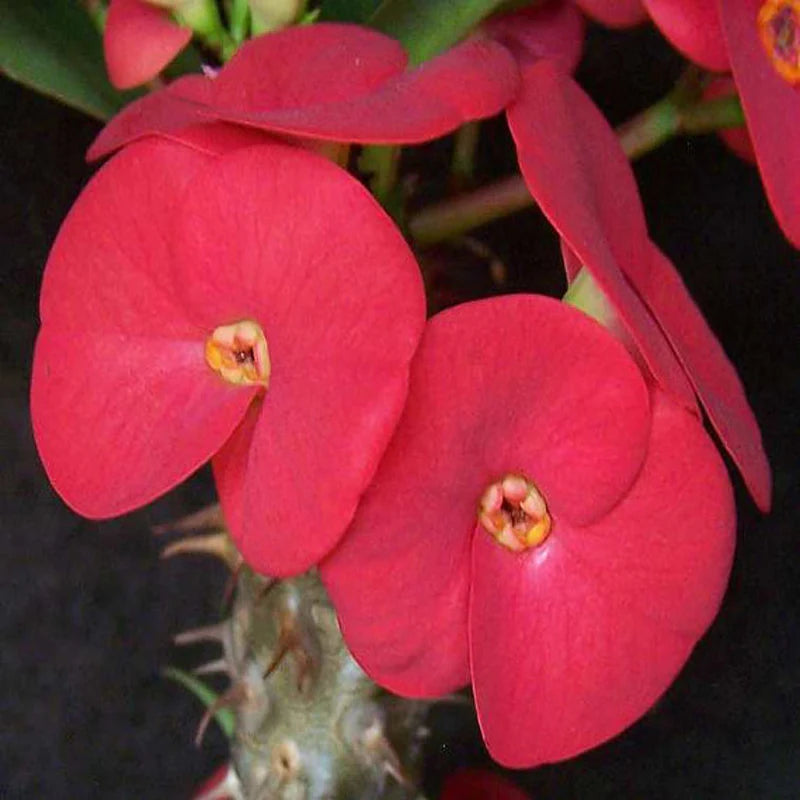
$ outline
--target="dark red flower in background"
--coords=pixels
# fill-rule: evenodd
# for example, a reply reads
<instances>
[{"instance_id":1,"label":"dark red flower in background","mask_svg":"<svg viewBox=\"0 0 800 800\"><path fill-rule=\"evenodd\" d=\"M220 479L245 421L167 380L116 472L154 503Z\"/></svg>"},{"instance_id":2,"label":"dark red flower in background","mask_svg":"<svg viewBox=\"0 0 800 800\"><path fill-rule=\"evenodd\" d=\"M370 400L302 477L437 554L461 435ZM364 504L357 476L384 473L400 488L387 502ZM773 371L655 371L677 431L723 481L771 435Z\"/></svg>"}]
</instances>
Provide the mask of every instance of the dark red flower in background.
<instances>
[{"instance_id":1,"label":"dark red flower in background","mask_svg":"<svg viewBox=\"0 0 800 800\"><path fill-rule=\"evenodd\" d=\"M88 184L62 226L46 266L41 297L41 328L36 345L31 398L35 440L53 486L76 511L92 518L115 516L148 502L184 479L212 456L221 500L234 540L253 567L269 574L295 573L310 567L335 544L349 522L399 417L406 393L409 363L424 325L424 297L418 267L399 232L365 189L342 170L307 151L269 144L212 155L207 136L202 151L157 138L134 144L110 162Z\"/></svg>"},{"instance_id":2,"label":"dark red flower in background","mask_svg":"<svg viewBox=\"0 0 800 800\"><path fill-rule=\"evenodd\" d=\"M397 41L369 29L351 25L322 23L311 26L296 26L248 41L215 77L197 75L182 77L166 88L130 104L106 126L89 150L89 158L96 158L147 134L177 134L191 125L221 121L253 127L274 134L320 140L365 143L412 143L426 141L453 131L466 121L494 115L504 108L517 90L518 77L513 58L504 47L488 39L470 39L415 69L406 70L406 55Z\"/></svg>"},{"instance_id":3,"label":"dark red flower in background","mask_svg":"<svg viewBox=\"0 0 800 800\"><path fill-rule=\"evenodd\" d=\"M545 61L525 69L521 94L508 111L508 119L516 144L520 167L529 189L566 244L568 278L573 279L581 265L586 268L606 295L658 384L687 408L694 408L694 391L740 471L757 505L765 511L771 504L771 475L756 421L735 371L668 258L651 242L633 173L613 129L577 84Z\"/></svg>"},{"instance_id":4,"label":"dark red flower in background","mask_svg":"<svg viewBox=\"0 0 800 800\"><path fill-rule=\"evenodd\" d=\"M463 769L446 778L439 800L528 800L528 795L504 777L486 770L472 769Z\"/></svg>"},{"instance_id":5,"label":"dark red flower in background","mask_svg":"<svg viewBox=\"0 0 800 800\"><path fill-rule=\"evenodd\" d=\"M171 20L167 11L143 0L111 0L104 30L103 43L106 66L111 83L118 89L125 89L140 85L156 77L192 39L192 29L180 26Z\"/></svg>"},{"instance_id":6,"label":"dark red flower in background","mask_svg":"<svg viewBox=\"0 0 800 800\"><path fill-rule=\"evenodd\" d=\"M643 5L643 0L575 0L576 4L591 18L604 25L615 28L623 28L632 26L642 22L647 18L647 13Z\"/></svg>"},{"instance_id":7,"label":"dark red flower in background","mask_svg":"<svg viewBox=\"0 0 800 800\"><path fill-rule=\"evenodd\" d=\"M399 427L344 539L319 568L340 616L343 634L355 657L376 681L401 695L436 696L472 682L481 729L492 757L507 766L521 767L568 758L615 735L646 712L674 678L717 611L732 561L734 522L732 494L724 466L697 418L656 389L649 398L645 380L623 347L608 332L584 314L548 298L520 295L460 305L431 319L413 364L409 397Z\"/></svg>"}]
</instances>

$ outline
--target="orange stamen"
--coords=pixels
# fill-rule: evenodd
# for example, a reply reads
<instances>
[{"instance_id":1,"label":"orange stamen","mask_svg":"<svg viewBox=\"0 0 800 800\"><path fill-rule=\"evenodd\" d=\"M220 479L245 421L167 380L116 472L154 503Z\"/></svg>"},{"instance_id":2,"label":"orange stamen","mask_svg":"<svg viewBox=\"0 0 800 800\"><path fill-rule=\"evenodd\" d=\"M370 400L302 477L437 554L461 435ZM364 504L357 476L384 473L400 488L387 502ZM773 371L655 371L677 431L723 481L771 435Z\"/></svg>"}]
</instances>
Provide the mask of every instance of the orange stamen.
<instances>
[{"instance_id":1,"label":"orange stamen","mask_svg":"<svg viewBox=\"0 0 800 800\"><path fill-rule=\"evenodd\" d=\"M247 385L260 384L266 388L269 383L271 367L267 342L261 327L251 319L217 327L205 342L205 358L209 367L220 375L225 381L237 385Z\"/></svg>"},{"instance_id":2,"label":"orange stamen","mask_svg":"<svg viewBox=\"0 0 800 800\"><path fill-rule=\"evenodd\" d=\"M800 0L765 0L758 13L757 22L760 38L771 63L778 74L792 85L800 82Z\"/></svg>"}]
</instances>

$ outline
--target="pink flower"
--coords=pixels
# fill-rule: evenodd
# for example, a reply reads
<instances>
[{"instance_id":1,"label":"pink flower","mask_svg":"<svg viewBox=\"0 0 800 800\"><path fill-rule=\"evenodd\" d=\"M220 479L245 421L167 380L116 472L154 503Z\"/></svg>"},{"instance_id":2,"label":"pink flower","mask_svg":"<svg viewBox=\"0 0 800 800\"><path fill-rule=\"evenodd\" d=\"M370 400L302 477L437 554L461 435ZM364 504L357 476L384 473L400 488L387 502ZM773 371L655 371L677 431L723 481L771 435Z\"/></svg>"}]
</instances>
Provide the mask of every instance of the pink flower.
<instances>
[{"instance_id":1,"label":"pink flower","mask_svg":"<svg viewBox=\"0 0 800 800\"><path fill-rule=\"evenodd\" d=\"M447 778L441 791L441 800L528 800L528 795L521 790L508 780L489 771L476 769L462 769Z\"/></svg>"},{"instance_id":2,"label":"pink flower","mask_svg":"<svg viewBox=\"0 0 800 800\"><path fill-rule=\"evenodd\" d=\"M379 684L406 696L438 696L471 681L482 732L492 757L508 767L523 767L568 758L615 735L640 717L667 688L716 614L729 574L734 542L734 512L731 488L722 462L697 418L657 389L649 391L637 366L613 336L581 312L548 298L520 295L462 304L431 319L413 363L408 401L394 437L343 541L319 568L340 616L343 634L356 659Z\"/></svg>"},{"instance_id":3,"label":"pink flower","mask_svg":"<svg viewBox=\"0 0 800 800\"><path fill-rule=\"evenodd\" d=\"M205 137L204 151L156 138L134 144L111 161L88 184L62 226L46 266L41 297L41 328L36 345L31 399L35 439L50 480L63 499L78 512L93 518L114 516L140 506L174 486L212 457L222 505L238 546L255 569L274 575L304 571L333 547L348 524L399 417L406 394L409 364L424 324L424 297L418 267L400 234L362 185L334 165L303 150L272 144L213 153L214 137Z\"/></svg>"},{"instance_id":4,"label":"pink flower","mask_svg":"<svg viewBox=\"0 0 800 800\"><path fill-rule=\"evenodd\" d=\"M800 125L800 0L690 0L644 0L654 21L677 48L699 64L716 71L733 71L766 193L778 223L794 247L800 247L800 193L796 190L800 180L800 152L793 134Z\"/></svg>"},{"instance_id":5,"label":"pink flower","mask_svg":"<svg viewBox=\"0 0 800 800\"><path fill-rule=\"evenodd\" d=\"M397 41L359 26L324 23L294 27L250 40L214 78L197 75L183 77L164 89L131 103L105 127L88 151L91 160L136 139L152 133L176 135L190 126L222 120L285 136L359 143L409 143L425 141L447 134L469 120L494 115L504 108L517 90L518 76L514 60L505 48L491 40L469 40L413 70L406 70L406 56Z\"/></svg>"},{"instance_id":6,"label":"pink flower","mask_svg":"<svg viewBox=\"0 0 800 800\"><path fill-rule=\"evenodd\" d=\"M104 31L103 44L107 69L111 83L118 89L125 89L140 85L156 77L191 40L192 31L173 23L165 10L157 8L144 0L111 0Z\"/></svg>"},{"instance_id":7,"label":"pink flower","mask_svg":"<svg viewBox=\"0 0 800 800\"><path fill-rule=\"evenodd\" d=\"M765 511L770 507L771 477L758 426L735 371L668 258L650 240L633 173L613 131L591 101L571 79L544 61L525 69L521 94L508 111L508 120L515 140L520 167L529 189L565 243L565 264L571 281L583 265L601 288L658 385L689 409L694 409L695 392L723 443L737 465L757 505Z\"/></svg>"}]
</instances>

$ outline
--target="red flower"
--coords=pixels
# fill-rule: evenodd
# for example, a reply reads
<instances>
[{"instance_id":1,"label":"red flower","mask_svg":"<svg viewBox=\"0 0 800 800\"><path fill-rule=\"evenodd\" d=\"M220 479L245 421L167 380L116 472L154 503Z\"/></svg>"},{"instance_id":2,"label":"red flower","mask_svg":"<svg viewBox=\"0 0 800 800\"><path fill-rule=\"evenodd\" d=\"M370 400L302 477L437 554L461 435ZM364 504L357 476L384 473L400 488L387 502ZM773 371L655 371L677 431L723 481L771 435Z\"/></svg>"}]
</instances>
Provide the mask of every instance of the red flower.
<instances>
[{"instance_id":1,"label":"red flower","mask_svg":"<svg viewBox=\"0 0 800 800\"><path fill-rule=\"evenodd\" d=\"M303 150L264 144L214 156L161 139L133 144L101 170L84 190L61 228L45 270L32 385L34 436L52 484L70 506L95 519L120 514L144 504L177 484L212 456L222 504L238 546L254 568L274 575L299 572L311 566L336 543L349 521L400 415L407 388L408 366L424 324L424 297L418 268L401 235L362 186L333 164Z\"/></svg>"},{"instance_id":2,"label":"red flower","mask_svg":"<svg viewBox=\"0 0 800 800\"><path fill-rule=\"evenodd\" d=\"M800 193L796 190L800 180L800 152L793 134L800 125L800 0L702 0L644 0L655 23L676 47L697 63L718 72L732 69L768 199L778 222L787 237L795 247L800 247Z\"/></svg>"},{"instance_id":3,"label":"red flower","mask_svg":"<svg viewBox=\"0 0 800 800\"><path fill-rule=\"evenodd\" d=\"M442 789L441 800L528 800L528 795L506 779L489 771L476 769L462 769L447 778Z\"/></svg>"},{"instance_id":4,"label":"red flower","mask_svg":"<svg viewBox=\"0 0 800 800\"><path fill-rule=\"evenodd\" d=\"M442 136L469 120L493 115L503 109L517 90L518 74L512 57L504 47L490 40L470 40L413 70L406 71L406 56L397 41L359 26L322 23L311 26L299 26L259 37L245 44L215 78L194 75L179 79L165 89L130 104L107 125L89 149L90 160L150 133L177 133L194 124L222 120L288 136L358 143L409 143L425 141Z\"/></svg>"},{"instance_id":5,"label":"red flower","mask_svg":"<svg viewBox=\"0 0 800 800\"><path fill-rule=\"evenodd\" d=\"M723 464L697 418L656 389L649 395L640 371L617 340L585 314L548 298L519 295L465 304L431 319L413 364L408 402L394 437L346 537L319 568L340 616L343 634L357 660L376 681L399 694L434 697L472 681L480 725L491 755L506 766L521 767L565 759L605 741L639 718L667 688L716 613L727 581L733 551L734 513L731 489Z\"/></svg>"},{"instance_id":6,"label":"red flower","mask_svg":"<svg viewBox=\"0 0 800 800\"><path fill-rule=\"evenodd\" d=\"M598 22L609 27L618 28L630 27L644 21L648 17L642 4L643 0L575 0L576 4L589 16Z\"/></svg>"},{"instance_id":7,"label":"red flower","mask_svg":"<svg viewBox=\"0 0 800 800\"><path fill-rule=\"evenodd\" d=\"M757 505L765 511L770 506L771 476L757 424L736 372L667 257L650 240L633 172L611 127L577 84L544 61L525 70L521 94L507 113L524 179L542 209L565 242L567 272L571 280L582 264L603 290L659 385L688 408L694 408L693 389L744 479Z\"/></svg>"},{"instance_id":8,"label":"red flower","mask_svg":"<svg viewBox=\"0 0 800 800\"><path fill-rule=\"evenodd\" d=\"M191 40L192 31L174 23L165 10L156 8L144 0L111 0L104 30L103 43L106 65L111 83L118 89L126 89L142 84L156 77Z\"/></svg>"}]
</instances>

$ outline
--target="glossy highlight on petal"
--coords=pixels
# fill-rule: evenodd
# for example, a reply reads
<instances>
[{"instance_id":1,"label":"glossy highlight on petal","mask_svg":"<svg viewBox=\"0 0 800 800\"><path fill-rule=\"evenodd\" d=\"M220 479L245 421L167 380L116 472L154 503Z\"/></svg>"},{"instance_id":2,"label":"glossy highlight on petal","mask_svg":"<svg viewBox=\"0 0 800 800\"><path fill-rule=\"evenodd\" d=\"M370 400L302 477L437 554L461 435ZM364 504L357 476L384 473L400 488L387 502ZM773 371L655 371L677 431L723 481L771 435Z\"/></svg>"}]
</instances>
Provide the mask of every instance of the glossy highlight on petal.
<instances>
[{"instance_id":1,"label":"glossy highlight on petal","mask_svg":"<svg viewBox=\"0 0 800 800\"><path fill-rule=\"evenodd\" d=\"M111 0L108 12L103 38L104 53L110 81L117 89L125 89L140 85L156 77L188 43L192 36L191 30L180 26L171 21L166 13L142 0Z\"/></svg>"}]
</instances>

